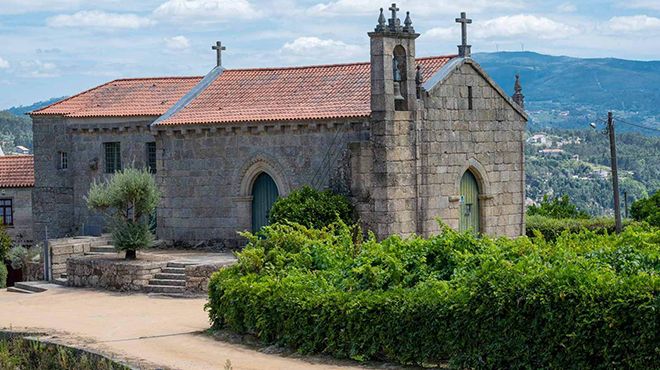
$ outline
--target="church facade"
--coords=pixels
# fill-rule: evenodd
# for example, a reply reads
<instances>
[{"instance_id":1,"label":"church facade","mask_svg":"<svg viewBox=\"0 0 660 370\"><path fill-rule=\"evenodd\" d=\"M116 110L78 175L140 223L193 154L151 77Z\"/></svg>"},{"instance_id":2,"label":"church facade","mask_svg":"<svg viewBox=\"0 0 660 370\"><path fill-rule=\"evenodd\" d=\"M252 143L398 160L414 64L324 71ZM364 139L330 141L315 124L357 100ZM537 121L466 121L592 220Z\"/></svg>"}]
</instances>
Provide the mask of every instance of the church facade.
<instances>
[{"instance_id":1,"label":"church facade","mask_svg":"<svg viewBox=\"0 0 660 370\"><path fill-rule=\"evenodd\" d=\"M218 64L206 77L115 80L32 113L34 125L35 183L33 203L35 238L54 237L101 231L104 221L87 209L84 198L92 181L99 181L126 166L146 166L152 170L164 195L157 216L157 237L189 244L213 240L235 247L241 243L236 231L255 230L267 223L267 213L274 200L305 184L349 195L364 226L382 238L391 235L427 235L440 231L437 219L459 230L471 229L485 234L515 236L524 234L524 134L527 118L522 106L522 96L518 84L513 101L470 56L470 47L465 36L458 55L417 58L415 52L416 33L409 15L401 23L394 5L388 21L382 11L375 29L369 35L371 42L371 62L287 68L223 69L218 53ZM462 13L463 34L469 20Z\"/></svg>"}]
</instances>

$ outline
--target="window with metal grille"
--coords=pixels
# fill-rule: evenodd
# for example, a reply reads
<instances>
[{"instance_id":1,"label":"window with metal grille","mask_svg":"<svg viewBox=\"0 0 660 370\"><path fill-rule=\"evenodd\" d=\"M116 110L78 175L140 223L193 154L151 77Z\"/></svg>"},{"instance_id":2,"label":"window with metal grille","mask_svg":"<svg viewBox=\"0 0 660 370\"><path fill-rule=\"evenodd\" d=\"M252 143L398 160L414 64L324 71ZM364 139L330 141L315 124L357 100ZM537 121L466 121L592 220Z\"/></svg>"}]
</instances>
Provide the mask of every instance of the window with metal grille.
<instances>
[{"instance_id":1,"label":"window with metal grille","mask_svg":"<svg viewBox=\"0 0 660 370\"><path fill-rule=\"evenodd\" d=\"M60 152L60 163L59 168L62 169L67 169L68 167L68 153L66 152Z\"/></svg>"},{"instance_id":2,"label":"window with metal grille","mask_svg":"<svg viewBox=\"0 0 660 370\"><path fill-rule=\"evenodd\" d=\"M13 225L13 214L12 199L0 199L0 220L3 225Z\"/></svg>"},{"instance_id":3,"label":"window with metal grille","mask_svg":"<svg viewBox=\"0 0 660 370\"><path fill-rule=\"evenodd\" d=\"M149 142L147 143L146 144L146 150L147 166L150 172L152 173L156 173L156 143L154 142Z\"/></svg>"},{"instance_id":4,"label":"window with metal grille","mask_svg":"<svg viewBox=\"0 0 660 370\"><path fill-rule=\"evenodd\" d=\"M105 157L105 173L114 173L121 170L121 150L119 142L108 142L104 143Z\"/></svg>"}]
</instances>

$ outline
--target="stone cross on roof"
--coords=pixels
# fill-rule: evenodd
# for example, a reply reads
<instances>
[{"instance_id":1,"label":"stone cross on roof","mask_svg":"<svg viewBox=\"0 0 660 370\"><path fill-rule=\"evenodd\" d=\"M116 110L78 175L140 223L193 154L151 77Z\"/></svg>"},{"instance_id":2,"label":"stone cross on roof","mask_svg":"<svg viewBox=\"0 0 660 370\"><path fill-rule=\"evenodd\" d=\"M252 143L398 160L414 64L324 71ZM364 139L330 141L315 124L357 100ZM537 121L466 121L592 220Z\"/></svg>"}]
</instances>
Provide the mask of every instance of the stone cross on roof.
<instances>
[{"instance_id":1,"label":"stone cross on roof","mask_svg":"<svg viewBox=\"0 0 660 370\"><path fill-rule=\"evenodd\" d=\"M461 12L461 17L455 19L456 22L461 24L462 44L458 46L459 50L459 57L471 57L471 45L467 45L467 24L472 24L472 19L468 19L465 12Z\"/></svg>"},{"instance_id":2,"label":"stone cross on roof","mask_svg":"<svg viewBox=\"0 0 660 370\"><path fill-rule=\"evenodd\" d=\"M216 45L212 46L212 50L216 50L217 54L217 65L218 67L222 66L222 51L226 50L226 47L222 45L220 41L218 41L217 40Z\"/></svg>"},{"instance_id":3,"label":"stone cross on roof","mask_svg":"<svg viewBox=\"0 0 660 370\"><path fill-rule=\"evenodd\" d=\"M392 12L392 17L389 21L389 27L391 32L399 32L401 28L400 24L400 20L397 16L397 11L401 10L395 5L397 4L393 3L392 2L392 6L388 9Z\"/></svg>"}]
</instances>

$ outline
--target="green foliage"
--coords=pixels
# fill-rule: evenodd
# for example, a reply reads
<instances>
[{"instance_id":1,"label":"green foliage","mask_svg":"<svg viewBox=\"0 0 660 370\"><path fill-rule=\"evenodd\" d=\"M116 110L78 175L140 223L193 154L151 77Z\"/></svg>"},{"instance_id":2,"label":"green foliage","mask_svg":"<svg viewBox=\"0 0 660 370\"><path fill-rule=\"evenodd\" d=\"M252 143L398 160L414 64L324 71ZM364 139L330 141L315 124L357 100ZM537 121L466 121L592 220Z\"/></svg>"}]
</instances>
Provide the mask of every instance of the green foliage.
<instances>
[{"instance_id":1,"label":"green foliage","mask_svg":"<svg viewBox=\"0 0 660 370\"><path fill-rule=\"evenodd\" d=\"M380 243L372 236L363 241L355 228L339 223L320 230L308 229L299 225L274 225L264 228L260 238L245 233L251 243L238 255L238 263L214 274L210 282L208 310L214 327L255 335L264 342L294 347L303 353L322 353L359 360L378 359L406 364L429 365L449 362L453 368L626 368L649 369L660 361L658 319L660 284L660 230L630 226L621 235L598 234L588 231L560 235L555 243L547 242L543 237L510 239L476 238L469 233L461 234L445 228L441 234L427 239L416 237L405 240L394 236Z\"/></svg>"},{"instance_id":2,"label":"green foliage","mask_svg":"<svg viewBox=\"0 0 660 370\"><path fill-rule=\"evenodd\" d=\"M10 237L6 231L6 230L3 225L0 225L0 262L4 261L7 257L10 250L13 244L11 237Z\"/></svg>"},{"instance_id":3,"label":"green foliage","mask_svg":"<svg viewBox=\"0 0 660 370\"><path fill-rule=\"evenodd\" d=\"M5 288L6 286L6 284L8 273L7 267L5 265L3 260L1 263L0 261L0 288Z\"/></svg>"},{"instance_id":4,"label":"green foliage","mask_svg":"<svg viewBox=\"0 0 660 370\"><path fill-rule=\"evenodd\" d=\"M10 145L16 146L21 145L30 148L32 147L32 123L30 119L24 116L18 116L6 111L0 111L0 143L7 143ZM11 146L2 149L7 149L14 150Z\"/></svg>"},{"instance_id":5,"label":"green foliage","mask_svg":"<svg viewBox=\"0 0 660 370\"><path fill-rule=\"evenodd\" d=\"M114 174L109 180L103 183L93 183L86 198L89 208L104 211L111 217L112 225L113 244L117 249L127 251L127 259L136 250L148 247L153 239L153 236L149 230L150 215L154 212L160 200L160 193L156 185L153 175L146 169L128 168Z\"/></svg>"},{"instance_id":6,"label":"green foliage","mask_svg":"<svg viewBox=\"0 0 660 370\"><path fill-rule=\"evenodd\" d=\"M272 223L295 222L308 227L320 228L328 225L336 221L338 216L343 222L350 224L354 223L353 210L349 200L344 196L336 194L329 190L319 191L308 186L304 186L292 192L288 196L279 198L274 204L269 215L269 221Z\"/></svg>"},{"instance_id":7,"label":"green foliage","mask_svg":"<svg viewBox=\"0 0 660 370\"><path fill-rule=\"evenodd\" d=\"M25 339L17 337L11 337L7 338L0 338L0 369L35 370L128 370L128 367L114 362L101 356L70 348L49 343L45 343L30 339Z\"/></svg>"},{"instance_id":8,"label":"green foliage","mask_svg":"<svg viewBox=\"0 0 660 370\"><path fill-rule=\"evenodd\" d=\"M529 237L534 237L538 231L547 241L555 241L558 237L564 233L578 233L584 230L589 230L596 234L615 233L615 222L614 218L609 218L605 217L586 219L567 218L559 219L536 215L526 217L526 235ZM624 220L624 228L633 223L629 221Z\"/></svg>"},{"instance_id":9,"label":"green foliage","mask_svg":"<svg viewBox=\"0 0 660 370\"><path fill-rule=\"evenodd\" d=\"M532 205L527 210L527 214L531 216L536 215L552 218L560 219L565 218L574 218L583 219L590 218L588 214L579 210L575 205L571 203L569 197L566 195L550 199L546 194L538 205Z\"/></svg>"},{"instance_id":10,"label":"green foliage","mask_svg":"<svg viewBox=\"0 0 660 370\"><path fill-rule=\"evenodd\" d=\"M651 225L660 227L660 192L656 191L655 194L648 198L640 199L634 202L631 207L631 214L632 218L639 221L643 221L647 222Z\"/></svg>"}]
</instances>

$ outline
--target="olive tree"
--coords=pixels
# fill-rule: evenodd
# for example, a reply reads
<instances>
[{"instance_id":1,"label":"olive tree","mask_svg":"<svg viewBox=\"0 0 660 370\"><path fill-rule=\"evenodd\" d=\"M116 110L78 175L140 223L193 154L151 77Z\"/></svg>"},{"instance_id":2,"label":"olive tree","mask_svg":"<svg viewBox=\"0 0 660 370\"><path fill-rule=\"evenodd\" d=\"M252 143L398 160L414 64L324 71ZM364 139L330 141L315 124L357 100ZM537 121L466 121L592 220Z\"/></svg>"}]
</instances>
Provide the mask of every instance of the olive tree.
<instances>
[{"instance_id":1,"label":"olive tree","mask_svg":"<svg viewBox=\"0 0 660 370\"><path fill-rule=\"evenodd\" d=\"M93 183L86 198L88 208L104 212L110 221L113 243L116 248L125 252L126 259L135 259L137 250L149 247L154 239L149 227L149 218L154 212L160 200L161 195L156 185L155 180L151 173L146 169L127 168L114 174L104 182Z\"/></svg>"}]
</instances>

